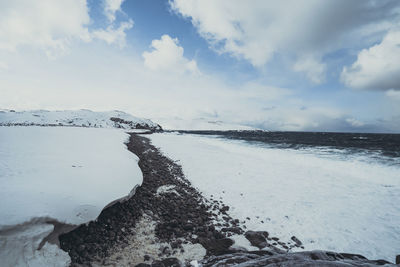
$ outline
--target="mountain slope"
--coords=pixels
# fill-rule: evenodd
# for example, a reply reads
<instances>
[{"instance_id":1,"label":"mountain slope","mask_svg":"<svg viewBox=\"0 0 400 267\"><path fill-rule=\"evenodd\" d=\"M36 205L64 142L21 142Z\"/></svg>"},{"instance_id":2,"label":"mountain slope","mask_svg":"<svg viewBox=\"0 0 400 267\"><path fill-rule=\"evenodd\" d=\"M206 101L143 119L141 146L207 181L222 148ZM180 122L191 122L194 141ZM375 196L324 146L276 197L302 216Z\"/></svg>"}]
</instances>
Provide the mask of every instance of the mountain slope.
<instances>
[{"instance_id":1,"label":"mountain slope","mask_svg":"<svg viewBox=\"0 0 400 267\"><path fill-rule=\"evenodd\" d=\"M135 117L127 113L120 111L94 112L89 110L81 109L82 110L68 111L52 111L42 110L24 111L16 112L12 110L0 110L0 126L29 126L33 125L42 126L65 126L84 127L107 128L139 129L144 129L156 131L162 130L161 126L151 121L151 120Z\"/></svg>"}]
</instances>

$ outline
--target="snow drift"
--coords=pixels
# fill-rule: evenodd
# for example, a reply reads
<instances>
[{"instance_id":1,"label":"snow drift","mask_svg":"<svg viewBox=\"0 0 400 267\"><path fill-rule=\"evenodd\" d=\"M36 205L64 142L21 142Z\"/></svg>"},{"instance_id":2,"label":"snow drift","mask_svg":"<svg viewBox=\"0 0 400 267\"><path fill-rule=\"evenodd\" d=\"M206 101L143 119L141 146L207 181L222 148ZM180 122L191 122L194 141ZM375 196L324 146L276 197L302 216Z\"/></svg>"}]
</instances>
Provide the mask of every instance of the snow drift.
<instances>
[{"instance_id":1,"label":"snow drift","mask_svg":"<svg viewBox=\"0 0 400 267\"><path fill-rule=\"evenodd\" d=\"M122 130L68 127L0 127L0 261L2 266L64 266L69 264L69 257L67 253L59 249L56 245L42 242L45 237L50 234L58 223L63 224L78 225L96 219L104 207L116 200L128 196L133 188L142 183L142 173L137 164L138 158L128 151L124 143L129 137ZM43 248L38 250L39 246Z\"/></svg>"}]
</instances>

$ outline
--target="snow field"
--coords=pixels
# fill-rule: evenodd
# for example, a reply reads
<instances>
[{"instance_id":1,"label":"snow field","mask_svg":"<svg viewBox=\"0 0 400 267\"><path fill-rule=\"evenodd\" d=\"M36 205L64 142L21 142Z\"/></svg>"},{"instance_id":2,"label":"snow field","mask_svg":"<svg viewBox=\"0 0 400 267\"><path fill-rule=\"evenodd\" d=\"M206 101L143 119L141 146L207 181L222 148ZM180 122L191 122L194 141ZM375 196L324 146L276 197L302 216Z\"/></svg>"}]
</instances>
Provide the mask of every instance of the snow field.
<instances>
[{"instance_id":1,"label":"snow field","mask_svg":"<svg viewBox=\"0 0 400 267\"><path fill-rule=\"evenodd\" d=\"M175 160L179 160L187 177L205 196L223 200L230 208L230 215L244 222L249 230L265 230L284 241L289 241L291 236L295 236L303 242L306 250L319 249L361 254L372 259L384 259L393 262L400 246L400 168L395 166L385 165L373 160L366 162L365 155L359 159L355 156L345 159L335 155L323 157L316 152L261 147L242 142L195 135L163 134L149 135L155 146L159 147L166 155Z\"/></svg>"},{"instance_id":2,"label":"snow field","mask_svg":"<svg viewBox=\"0 0 400 267\"><path fill-rule=\"evenodd\" d=\"M33 262L39 262L40 253L35 251L42 238L53 230L53 226L45 223L37 224L26 223L35 218L50 218L59 222L78 225L96 219L104 207L111 202L129 195L131 190L137 185L141 184L143 179L141 171L137 164L138 158L132 153L127 150L125 143L128 139L128 135L121 130L110 129L57 127L0 127L0 237L2 245L2 252L0 256L0 262L6 262L4 257L19 256L20 266L35 266ZM22 253L23 257L12 252L17 247L22 247L30 249L31 253ZM11 237L7 230L14 225L14 233ZM64 264L59 262L52 265L61 266ZM19 233L17 225L21 225Z\"/></svg>"}]
</instances>

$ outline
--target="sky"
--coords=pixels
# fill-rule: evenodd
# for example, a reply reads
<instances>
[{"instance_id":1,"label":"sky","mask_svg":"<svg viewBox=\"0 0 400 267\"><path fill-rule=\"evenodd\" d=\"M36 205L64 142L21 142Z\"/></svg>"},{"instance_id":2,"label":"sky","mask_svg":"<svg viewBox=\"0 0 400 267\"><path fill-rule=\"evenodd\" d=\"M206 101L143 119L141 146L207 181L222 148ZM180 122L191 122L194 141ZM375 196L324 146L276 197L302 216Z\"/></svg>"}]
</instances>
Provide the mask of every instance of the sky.
<instances>
[{"instance_id":1,"label":"sky","mask_svg":"<svg viewBox=\"0 0 400 267\"><path fill-rule=\"evenodd\" d=\"M137 116L151 119L168 128L183 128L197 121L207 121L249 126L269 130L300 131L377 132L400 133L400 0L285 0L277 1L255 0L128 0L0 0L0 109L26 110L39 109L57 110L86 108L97 111L122 110Z\"/></svg>"}]
</instances>

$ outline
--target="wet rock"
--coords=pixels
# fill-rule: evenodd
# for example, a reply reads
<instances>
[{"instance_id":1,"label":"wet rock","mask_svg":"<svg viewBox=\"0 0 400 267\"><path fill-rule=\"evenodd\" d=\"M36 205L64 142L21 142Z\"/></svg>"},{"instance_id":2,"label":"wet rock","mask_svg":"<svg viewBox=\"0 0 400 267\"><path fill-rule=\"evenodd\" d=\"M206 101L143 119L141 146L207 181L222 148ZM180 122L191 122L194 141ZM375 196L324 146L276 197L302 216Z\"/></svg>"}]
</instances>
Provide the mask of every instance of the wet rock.
<instances>
[{"instance_id":1,"label":"wet rock","mask_svg":"<svg viewBox=\"0 0 400 267\"><path fill-rule=\"evenodd\" d=\"M400 265L400 255L397 255L396 258L395 262L397 262L395 263Z\"/></svg>"}]
</instances>

